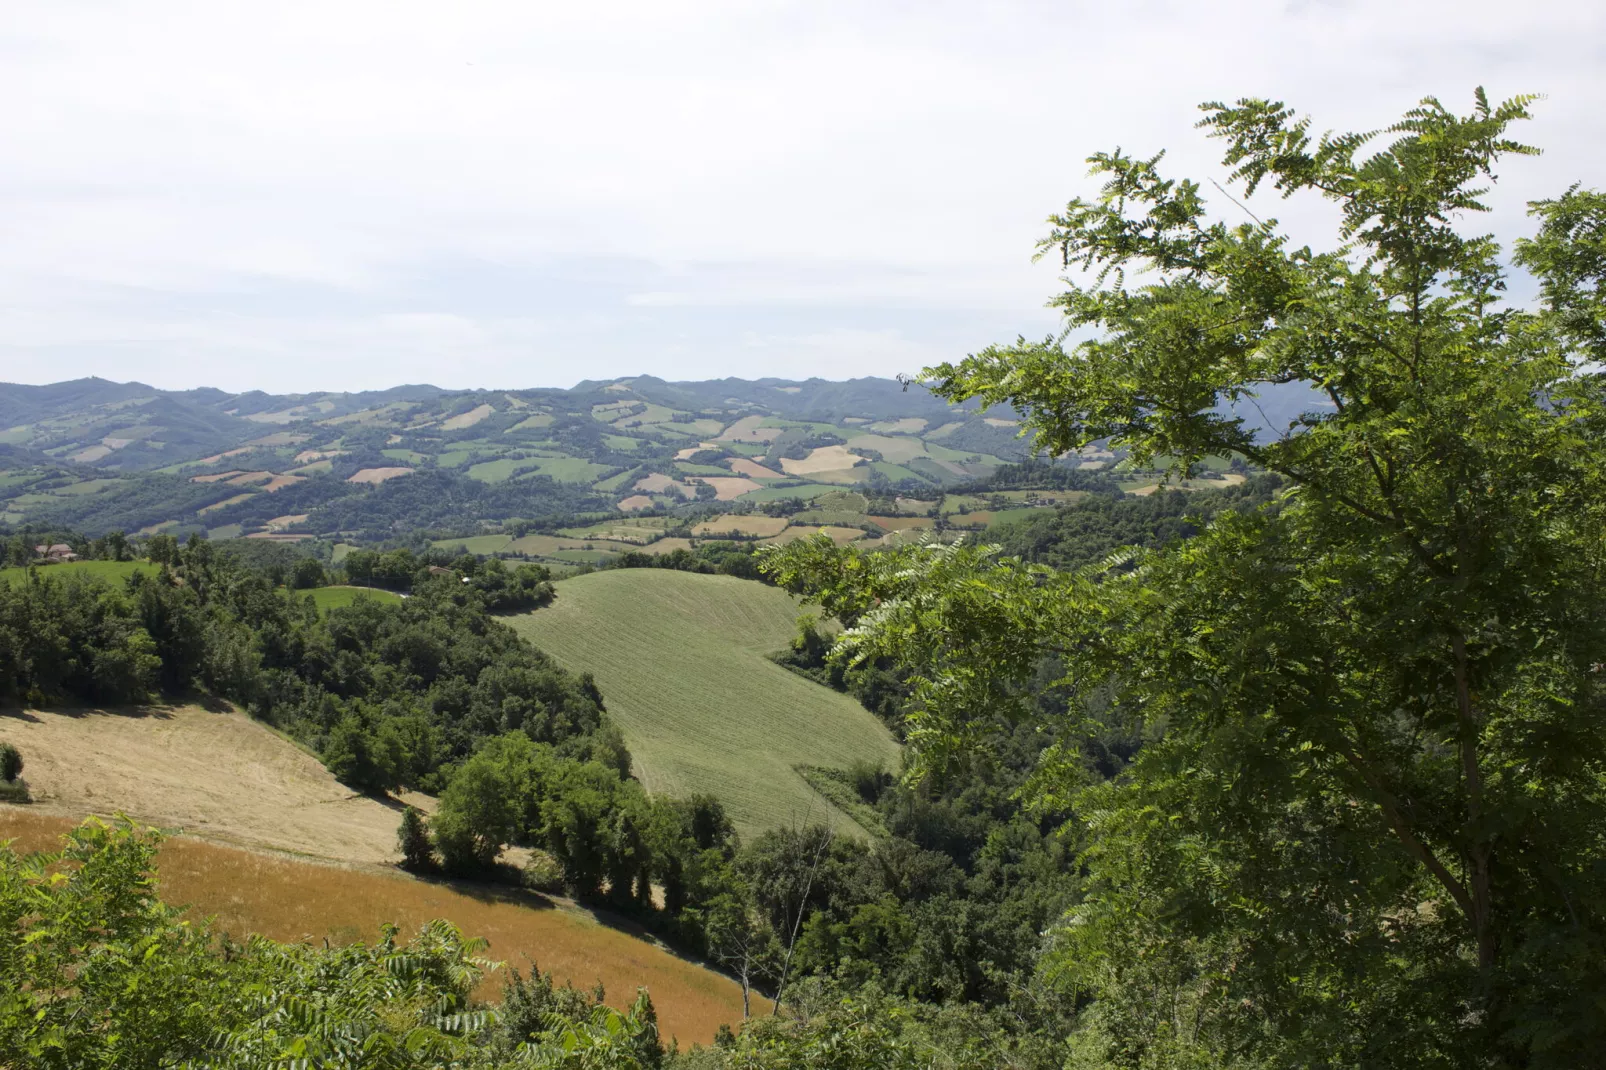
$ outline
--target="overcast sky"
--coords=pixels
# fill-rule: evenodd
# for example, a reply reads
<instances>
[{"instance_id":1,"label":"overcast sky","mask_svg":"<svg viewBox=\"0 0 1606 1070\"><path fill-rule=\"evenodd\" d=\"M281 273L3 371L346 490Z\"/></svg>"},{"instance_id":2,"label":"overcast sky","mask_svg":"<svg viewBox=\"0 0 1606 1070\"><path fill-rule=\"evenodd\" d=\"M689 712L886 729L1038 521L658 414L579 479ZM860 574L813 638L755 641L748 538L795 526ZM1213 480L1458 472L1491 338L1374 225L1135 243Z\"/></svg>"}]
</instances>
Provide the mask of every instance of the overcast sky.
<instances>
[{"instance_id":1,"label":"overcast sky","mask_svg":"<svg viewBox=\"0 0 1606 1070\"><path fill-rule=\"evenodd\" d=\"M646 372L668 378L891 375L1055 325L1044 305L1058 272L1030 259L1046 215L1091 189L1084 157L1116 145L1145 154L1166 147L1175 174L1224 178L1216 146L1193 129L1200 100L1270 95L1314 116L1318 128L1376 128L1430 92L1465 112L1480 82L1495 96L1547 93L1519 137L1546 147L1543 158L1507 161L1488 228L1505 237L1524 232L1523 202L1579 182L1606 187L1606 17L1598 1L1141 2L955 3L932 0L549 3L538 0L251 0L11 0L0 34L0 381L39 383L90 375L178 388L200 385L292 392L430 382L449 387L527 387ZM1319 208L1256 203L1326 245Z\"/></svg>"}]
</instances>

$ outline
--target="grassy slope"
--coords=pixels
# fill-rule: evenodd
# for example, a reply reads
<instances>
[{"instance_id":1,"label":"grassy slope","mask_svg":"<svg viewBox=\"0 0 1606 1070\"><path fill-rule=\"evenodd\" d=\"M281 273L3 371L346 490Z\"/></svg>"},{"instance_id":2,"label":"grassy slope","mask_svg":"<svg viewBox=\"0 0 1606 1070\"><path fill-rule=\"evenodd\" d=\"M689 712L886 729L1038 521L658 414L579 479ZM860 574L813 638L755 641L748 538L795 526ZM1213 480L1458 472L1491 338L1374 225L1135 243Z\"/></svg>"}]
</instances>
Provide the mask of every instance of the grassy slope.
<instances>
[{"instance_id":1,"label":"grassy slope","mask_svg":"<svg viewBox=\"0 0 1606 1070\"><path fill-rule=\"evenodd\" d=\"M170 902L190 905L238 938L255 931L280 940L374 940L380 923L398 922L409 936L424 920L444 916L467 933L491 939L490 956L526 969L525 956L584 989L602 980L614 1005L627 1004L638 984L649 987L666 1031L678 1035L683 1045L710 1041L719 1023L739 1024L742 1004L736 983L606 923L601 916L569 905L560 910L492 886L414 880L395 872L397 809L338 785L316 758L244 715L183 706L157 708L142 715L88 710L0 713L0 738L19 745L27 760L26 776L37 802L32 806L0 805L0 840L19 837L22 850L54 847L56 835L84 815L126 812L138 820L213 842L179 837L168 842L160 859L162 892ZM499 994L499 976L479 992L488 999ZM430 807L427 797L409 796L409 801Z\"/></svg>"},{"instance_id":2,"label":"grassy slope","mask_svg":"<svg viewBox=\"0 0 1606 1070\"><path fill-rule=\"evenodd\" d=\"M382 589L354 586L331 586L311 589L302 593L311 595L318 608L326 611L333 608L349 606L359 598L367 597L383 602L400 602L401 596L397 593Z\"/></svg>"},{"instance_id":3,"label":"grassy slope","mask_svg":"<svg viewBox=\"0 0 1606 1070\"><path fill-rule=\"evenodd\" d=\"M52 576L63 578L77 574L113 582L120 582L137 572L155 574L159 568L146 562L79 561L37 566L41 577ZM25 567L0 567L0 582L13 584L25 581L28 571Z\"/></svg>"},{"instance_id":4,"label":"grassy slope","mask_svg":"<svg viewBox=\"0 0 1606 1070\"><path fill-rule=\"evenodd\" d=\"M605 571L561 582L554 606L509 621L537 646L571 669L593 671L609 710L623 729L636 760L636 772L650 790L676 796L705 791L721 798L744 837L794 822L823 820L828 805L793 768L801 764L842 768L859 759L880 760L893 769L898 747L883 726L853 700L782 669L764 656L785 646L794 633L798 606L785 592L750 581L656 569ZM860 832L847 816L831 806L831 817L848 832Z\"/></svg>"}]
</instances>

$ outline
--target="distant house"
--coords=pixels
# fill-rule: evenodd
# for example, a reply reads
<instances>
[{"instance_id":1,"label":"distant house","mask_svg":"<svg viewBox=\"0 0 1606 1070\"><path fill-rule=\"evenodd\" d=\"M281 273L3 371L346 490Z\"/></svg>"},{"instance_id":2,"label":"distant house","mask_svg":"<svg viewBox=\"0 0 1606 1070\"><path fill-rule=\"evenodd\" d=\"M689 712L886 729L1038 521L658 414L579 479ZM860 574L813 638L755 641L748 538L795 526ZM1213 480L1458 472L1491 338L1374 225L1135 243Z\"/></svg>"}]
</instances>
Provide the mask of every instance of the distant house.
<instances>
[{"instance_id":1,"label":"distant house","mask_svg":"<svg viewBox=\"0 0 1606 1070\"><path fill-rule=\"evenodd\" d=\"M430 575L440 575L451 576L455 575L454 570L444 567L436 565L430 565L427 570Z\"/></svg>"},{"instance_id":2,"label":"distant house","mask_svg":"<svg viewBox=\"0 0 1606 1070\"><path fill-rule=\"evenodd\" d=\"M40 544L35 546L35 554L42 559L40 563L59 563L76 560L78 556L68 544L57 544L48 545Z\"/></svg>"}]
</instances>

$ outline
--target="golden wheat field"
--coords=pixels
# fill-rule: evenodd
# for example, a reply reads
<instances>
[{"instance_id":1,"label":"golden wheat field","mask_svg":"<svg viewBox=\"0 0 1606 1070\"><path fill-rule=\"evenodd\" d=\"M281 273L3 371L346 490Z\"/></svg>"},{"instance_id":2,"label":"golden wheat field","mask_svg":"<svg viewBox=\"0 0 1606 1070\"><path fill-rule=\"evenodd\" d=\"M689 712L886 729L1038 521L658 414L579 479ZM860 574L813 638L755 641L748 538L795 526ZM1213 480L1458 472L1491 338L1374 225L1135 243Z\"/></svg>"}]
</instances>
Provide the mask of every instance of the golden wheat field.
<instances>
[{"instance_id":1,"label":"golden wheat field","mask_svg":"<svg viewBox=\"0 0 1606 1070\"><path fill-rule=\"evenodd\" d=\"M532 962L585 990L601 980L611 1003L627 1005L639 985L651 992L665 1037L675 1036L682 1046L711 1041L720 1023L741 1024L741 991L732 980L673 954L627 930L614 928L588 913L559 907L536 896L496 887L441 883L282 858L175 835L163 844L158 861L160 893L167 902L190 907L195 916L213 918L216 927L238 938L254 932L281 941L372 941L383 923L395 922L407 935L432 918L447 918L466 934L490 940L487 956L527 972ZM30 812L24 807L0 804L0 839L11 839L20 851L53 850L76 819ZM481 983L480 997L493 1000L500 993L500 970Z\"/></svg>"}]
</instances>

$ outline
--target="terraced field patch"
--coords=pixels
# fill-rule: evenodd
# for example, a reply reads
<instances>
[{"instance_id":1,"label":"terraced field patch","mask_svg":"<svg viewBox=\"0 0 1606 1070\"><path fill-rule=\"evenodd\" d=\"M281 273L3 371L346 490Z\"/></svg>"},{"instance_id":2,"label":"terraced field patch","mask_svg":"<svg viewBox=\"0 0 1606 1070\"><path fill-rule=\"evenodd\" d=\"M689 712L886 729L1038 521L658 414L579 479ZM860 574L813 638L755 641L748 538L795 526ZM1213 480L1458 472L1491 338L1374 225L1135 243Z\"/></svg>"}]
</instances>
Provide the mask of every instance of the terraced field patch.
<instances>
[{"instance_id":1,"label":"terraced field patch","mask_svg":"<svg viewBox=\"0 0 1606 1070\"><path fill-rule=\"evenodd\" d=\"M760 540L765 543L786 544L801 538L813 536L823 532L840 546L866 537L866 532L860 528L841 526L819 525L805 525L791 526L777 536Z\"/></svg>"},{"instance_id":2,"label":"terraced field patch","mask_svg":"<svg viewBox=\"0 0 1606 1070\"><path fill-rule=\"evenodd\" d=\"M791 641L800 607L786 592L751 581L657 569L604 571L561 581L553 606L508 620L522 635L570 669L594 673L610 712L624 730L643 783L654 793L677 796L706 791L721 797L744 837L791 822L830 818L851 835L861 834L858 826L809 787L794 766L845 767L865 757L896 768L898 747L884 727L855 701L778 667L765 656Z\"/></svg>"},{"instance_id":3,"label":"terraced field patch","mask_svg":"<svg viewBox=\"0 0 1606 1070\"><path fill-rule=\"evenodd\" d=\"M904 530L930 528L934 526L935 521L928 517L899 516L895 517L883 516L866 516L868 521L888 532Z\"/></svg>"},{"instance_id":4,"label":"terraced field patch","mask_svg":"<svg viewBox=\"0 0 1606 1070\"><path fill-rule=\"evenodd\" d=\"M771 517L759 515L727 515L703 521L692 528L693 535L703 537L716 537L722 535L735 535L751 537L770 537L778 535L787 528L789 521L784 517Z\"/></svg>"}]
</instances>

